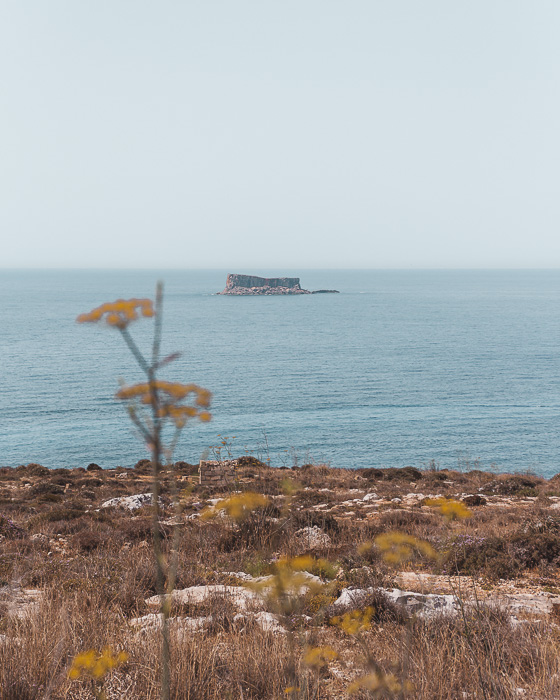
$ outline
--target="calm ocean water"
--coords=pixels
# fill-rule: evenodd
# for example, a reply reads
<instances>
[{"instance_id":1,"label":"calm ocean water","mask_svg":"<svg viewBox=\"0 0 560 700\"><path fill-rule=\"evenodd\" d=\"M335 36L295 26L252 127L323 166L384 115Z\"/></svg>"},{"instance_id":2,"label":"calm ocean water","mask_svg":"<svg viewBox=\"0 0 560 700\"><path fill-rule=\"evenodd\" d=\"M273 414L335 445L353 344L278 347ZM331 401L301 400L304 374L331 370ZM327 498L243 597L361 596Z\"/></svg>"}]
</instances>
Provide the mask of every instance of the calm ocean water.
<instances>
[{"instance_id":1,"label":"calm ocean water","mask_svg":"<svg viewBox=\"0 0 560 700\"><path fill-rule=\"evenodd\" d=\"M547 476L560 472L560 271L312 271L284 270L230 270L255 274L300 276L303 288L337 288L342 294L286 297L223 297L213 295L225 286L226 271L0 271L0 355L2 372L0 386L0 466L36 462L52 467L86 466L92 460L105 467L129 466L148 454L131 429L123 407L112 399L119 376L132 383L141 379L117 332L104 328L74 324L77 314L116 297L152 296L157 278L165 282L164 352L183 351L183 357L166 370L166 378L203 384L214 392L212 424L191 424L184 433L175 458L193 462L222 436L235 436L232 449L235 457L248 451L279 466L316 460L344 467L426 465L431 459L446 467L474 467L534 471ZM131 329L141 345L146 346L151 322L142 320Z\"/></svg>"}]
</instances>

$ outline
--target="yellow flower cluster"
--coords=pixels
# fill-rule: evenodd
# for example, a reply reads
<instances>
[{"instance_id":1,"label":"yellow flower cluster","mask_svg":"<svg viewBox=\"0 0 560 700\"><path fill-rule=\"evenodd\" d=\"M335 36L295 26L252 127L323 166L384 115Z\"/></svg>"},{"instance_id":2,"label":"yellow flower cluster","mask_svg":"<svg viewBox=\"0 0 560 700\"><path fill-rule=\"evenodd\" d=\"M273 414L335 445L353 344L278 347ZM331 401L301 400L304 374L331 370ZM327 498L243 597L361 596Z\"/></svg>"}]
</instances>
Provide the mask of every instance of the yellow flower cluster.
<instances>
[{"instance_id":1,"label":"yellow flower cluster","mask_svg":"<svg viewBox=\"0 0 560 700\"><path fill-rule=\"evenodd\" d=\"M438 509L441 515L442 515L449 521L457 519L464 519L472 516L472 512L461 502L451 499L438 498L434 499L429 499L425 501L425 505Z\"/></svg>"},{"instance_id":2,"label":"yellow flower cluster","mask_svg":"<svg viewBox=\"0 0 560 700\"><path fill-rule=\"evenodd\" d=\"M202 514L202 518L206 520L216 517L221 512L225 513L230 517L237 522L244 520L250 513L258 508L268 505L269 501L265 496L257 493L248 491L243 493L235 494L225 499L220 500L212 507L205 510Z\"/></svg>"},{"instance_id":3,"label":"yellow flower cluster","mask_svg":"<svg viewBox=\"0 0 560 700\"><path fill-rule=\"evenodd\" d=\"M362 631L369 630L371 627L371 621L375 613L375 611L373 607L368 606L362 610L355 610L344 614L344 615L331 618L330 623L338 627L348 635L355 635Z\"/></svg>"},{"instance_id":4,"label":"yellow flower cluster","mask_svg":"<svg viewBox=\"0 0 560 700\"><path fill-rule=\"evenodd\" d=\"M128 655L125 651L114 654L108 646L100 653L93 649L79 654L74 658L71 667L68 672L68 677L73 680L77 680L84 676L97 681L102 680L109 671L125 663L128 659Z\"/></svg>"},{"instance_id":5,"label":"yellow flower cluster","mask_svg":"<svg viewBox=\"0 0 560 700\"><path fill-rule=\"evenodd\" d=\"M387 693L391 697L395 697L403 692L411 692L414 688L412 684L408 681L401 682L392 674L385 674L382 672L374 672L352 682L346 690L350 695L363 690L368 691L373 694L373 697L387 697Z\"/></svg>"},{"instance_id":6,"label":"yellow flower cluster","mask_svg":"<svg viewBox=\"0 0 560 700\"><path fill-rule=\"evenodd\" d=\"M303 572L309 572L318 566L322 568L325 564L324 560L317 560L308 555L291 558L287 557L281 558L274 563L272 576L267 576L263 580L247 583L246 587L257 592L271 603L276 605L283 614L291 611L293 607L301 603L301 597L304 592L316 593L324 588L324 584L309 577Z\"/></svg>"},{"instance_id":7,"label":"yellow flower cluster","mask_svg":"<svg viewBox=\"0 0 560 700\"><path fill-rule=\"evenodd\" d=\"M392 532L379 535L374 540L375 544L380 550L385 561L391 564L399 564L410 559L416 554L420 554L428 558L436 559L438 555L434 549L428 542L419 539L411 535L397 532Z\"/></svg>"},{"instance_id":8,"label":"yellow flower cluster","mask_svg":"<svg viewBox=\"0 0 560 700\"><path fill-rule=\"evenodd\" d=\"M210 404L212 395L208 390L194 384L186 384L157 380L152 383L142 383L121 388L114 396L118 399L132 402L137 401L145 405L152 404L154 397L152 390L157 393L158 415L162 418L170 418L178 428L183 428L188 419L197 417L203 422L211 421L211 414L206 410ZM179 402L187 398L191 394L195 396L193 405L179 405Z\"/></svg>"},{"instance_id":9,"label":"yellow flower cluster","mask_svg":"<svg viewBox=\"0 0 560 700\"><path fill-rule=\"evenodd\" d=\"M125 328L130 322L139 319L138 311L144 317L153 317L155 313L151 299L138 299L134 298L127 300L119 299L114 302L107 302L87 313L80 314L76 319L78 323L85 323L89 322L93 323L104 320L110 326L121 328Z\"/></svg>"},{"instance_id":10,"label":"yellow flower cluster","mask_svg":"<svg viewBox=\"0 0 560 700\"><path fill-rule=\"evenodd\" d=\"M306 652L303 659L305 665L312 668L319 669L323 668L339 656L337 652L330 647L326 646L322 647L309 648Z\"/></svg>"}]
</instances>

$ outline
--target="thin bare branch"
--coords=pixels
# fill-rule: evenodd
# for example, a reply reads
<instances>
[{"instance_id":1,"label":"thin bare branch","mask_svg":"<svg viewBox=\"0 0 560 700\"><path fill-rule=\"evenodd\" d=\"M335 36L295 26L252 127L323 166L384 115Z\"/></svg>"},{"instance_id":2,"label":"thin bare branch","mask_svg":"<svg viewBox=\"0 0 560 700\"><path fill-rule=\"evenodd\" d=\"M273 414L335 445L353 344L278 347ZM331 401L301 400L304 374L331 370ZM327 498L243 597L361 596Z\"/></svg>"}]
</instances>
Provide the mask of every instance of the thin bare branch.
<instances>
[{"instance_id":1,"label":"thin bare branch","mask_svg":"<svg viewBox=\"0 0 560 700\"><path fill-rule=\"evenodd\" d=\"M154 336L152 350L152 368L157 368L161 342L163 314L163 283L159 280L156 287L155 316Z\"/></svg>"},{"instance_id":2,"label":"thin bare branch","mask_svg":"<svg viewBox=\"0 0 560 700\"><path fill-rule=\"evenodd\" d=\"M157 370L181 357L182 353L180 352L176 352L167 356L157 363L153 368Z\"/></svg>"},{"instance_id":3,"label":"thin bare branch","mask_svg":"<svg viewBox=\"0 0 560 700\"><path fill-rule=\"evenodd\" d=\"M119 328L121 334L132 354L143 371L149 376L150 367L137 346L129 332L126 326L122 328Z\"/></svg>"}]
</instances>

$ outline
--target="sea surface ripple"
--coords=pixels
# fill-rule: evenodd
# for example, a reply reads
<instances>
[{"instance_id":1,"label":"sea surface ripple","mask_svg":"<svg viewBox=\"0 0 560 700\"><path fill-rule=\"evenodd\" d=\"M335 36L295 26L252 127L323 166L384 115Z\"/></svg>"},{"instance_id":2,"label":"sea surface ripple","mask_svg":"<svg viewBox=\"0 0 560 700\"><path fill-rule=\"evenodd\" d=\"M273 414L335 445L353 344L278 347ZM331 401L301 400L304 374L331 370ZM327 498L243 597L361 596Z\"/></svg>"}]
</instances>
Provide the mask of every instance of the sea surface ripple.
<instances>
[{"instance_id":1,"label":"sea surface ripple","mask_svg":"<svg viewBox=\"0 0 560 700\"><path fill-rule=\"evenodd\" d=\"M228 270L248 274L299 276L304 289L339 288L340 295L226 297L214 295L225 286L226 271L0 271L1 374L0 389L0 466L36 462L52 468L84 466L93 461L104 467L129 466L148 455L128 422L124 408L113 397L120 376L130 383L142 379L117 332L106 328L76 325L76 315L117 297L152 296L157 279L165 281L164 353L180 350L183 356L164 371L164 378L198 383L214 391L213 423L188 425L175 456L194 463L224 436L231 437L233 456L249 452L282 467L316 461L348 468L437 464L441 467L533 471L548 477L560 471L560 271L345 271L285 270ZM149 346L150 321L140 321L131 330L145 351Z\"/></svg>"}]
</instances>

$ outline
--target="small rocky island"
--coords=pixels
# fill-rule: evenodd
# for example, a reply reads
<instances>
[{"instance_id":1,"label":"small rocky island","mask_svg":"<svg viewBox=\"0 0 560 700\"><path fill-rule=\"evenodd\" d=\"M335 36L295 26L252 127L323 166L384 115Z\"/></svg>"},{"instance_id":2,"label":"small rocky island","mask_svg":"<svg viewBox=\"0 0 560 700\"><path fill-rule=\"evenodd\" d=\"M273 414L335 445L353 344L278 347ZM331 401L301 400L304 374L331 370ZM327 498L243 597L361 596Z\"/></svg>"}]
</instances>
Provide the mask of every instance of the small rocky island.
<instances>
[{"instance_id":1,"label":"small rocky island","mask_svg":"<svg viewBox=\"0 0 560 700\"><path fill-rule=\"evenodd\" d=\"M221 295L286 295L328 293L338 293L338 290L318 290L310 291L301 288L299 278L282 277L278 278L267 278L238 274L228 274L225 289L221 292L217 293Z\"/></svg>"}]
</instances>

